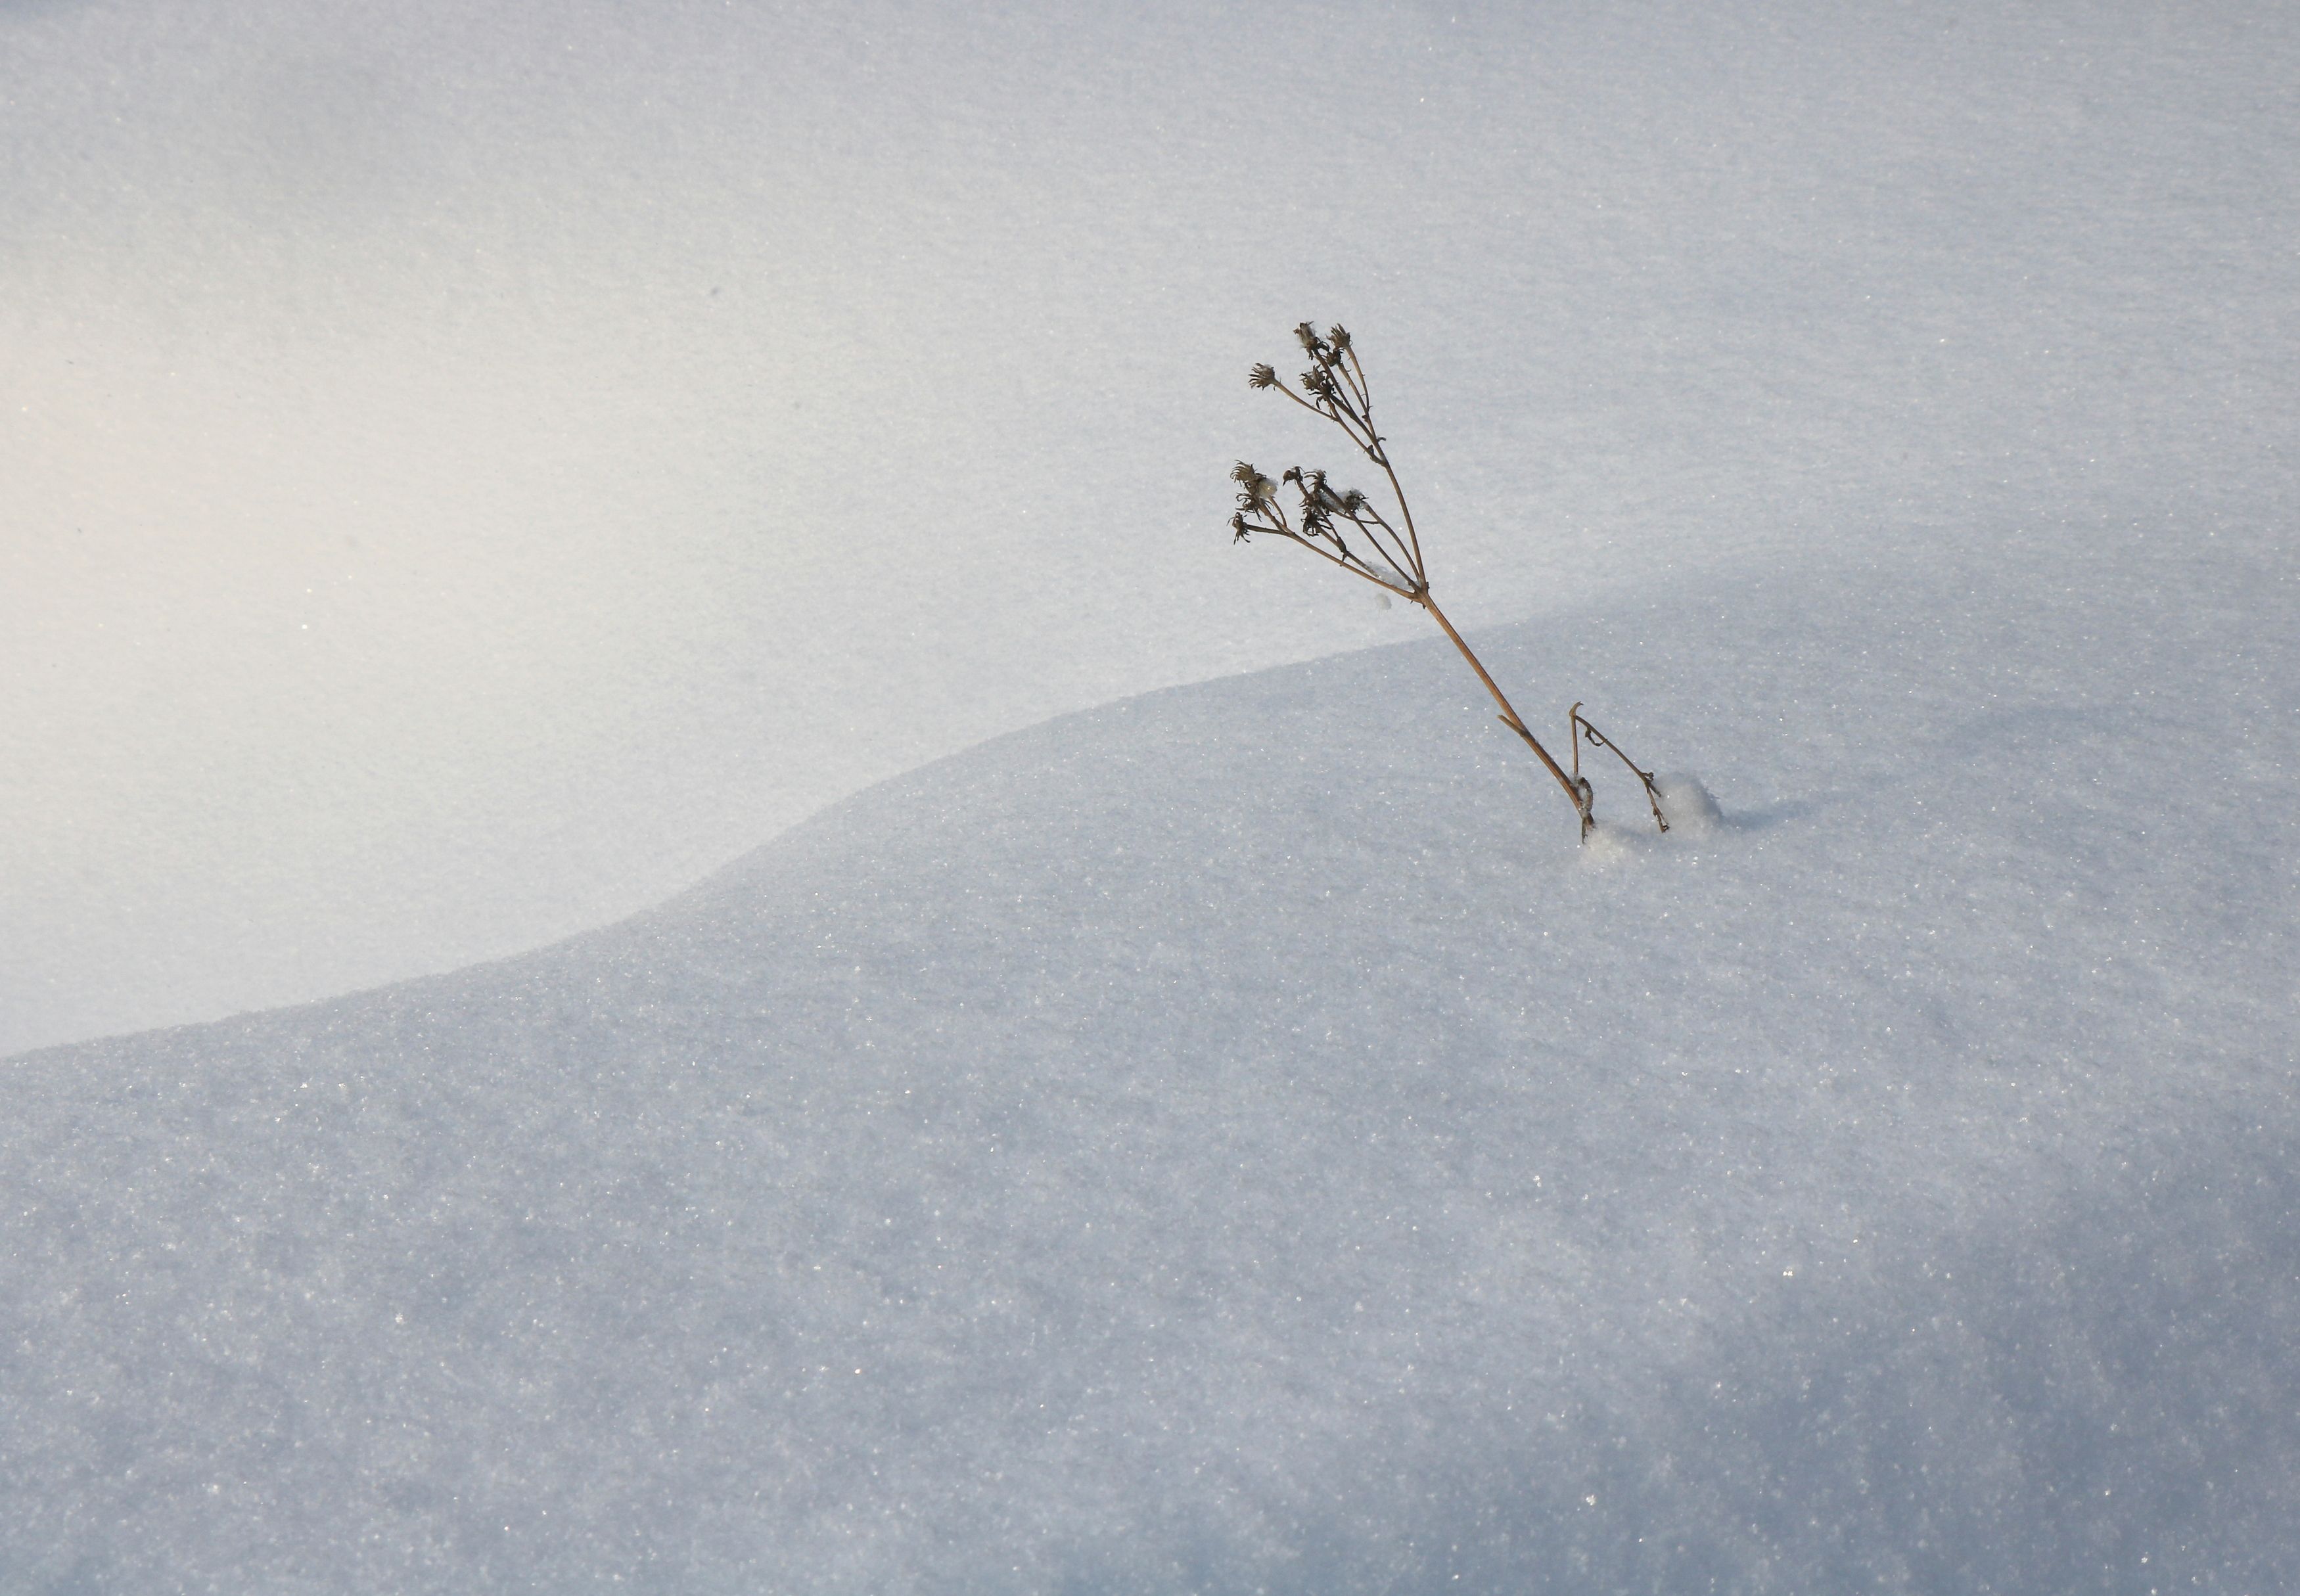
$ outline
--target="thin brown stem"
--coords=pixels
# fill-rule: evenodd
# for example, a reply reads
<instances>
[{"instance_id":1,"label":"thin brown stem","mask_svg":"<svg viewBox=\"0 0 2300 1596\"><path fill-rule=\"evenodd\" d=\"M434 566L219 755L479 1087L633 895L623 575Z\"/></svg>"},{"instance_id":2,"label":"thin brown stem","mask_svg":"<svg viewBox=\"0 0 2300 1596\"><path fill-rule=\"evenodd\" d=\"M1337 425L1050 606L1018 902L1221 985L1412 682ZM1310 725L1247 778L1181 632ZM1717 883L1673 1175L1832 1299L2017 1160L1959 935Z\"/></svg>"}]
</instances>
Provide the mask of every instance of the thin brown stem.
<instances>
[{"instance_id":1,"label":"thin brown stem","mask_svg":"<svg viewBox=\"0 0 2300 1596\"><path fill-rule=\"evenodd\" d=\"M1335 547L1292 525L1281 507L1270 501L1259 501L1248 514L1268 519L1243 520L1244 531L1285 538L1391 593L1412 599L1415 583L1383 553L1384 561L1400 577L1396 583L1387 579L1371 565L1336 540ZM1379 541L1369 538L1379 553L1382 552Z\"/></svg>"},{"instance_id":2,"label":"thin brown stem","mask_svg":"<svg viewBox=\"0 0 2300 1596\"><path fill-rule=\"evenodd\" d=\"M1441 611L1425 586L1411 597L1429 612L1454 643L1502 711L1501 719L1525 741L1556 781L1582 821L1585 836L1588 828L1589 810L1582 791L1529 730L1469 645Z\"/></svg>"},{"instance_id":3,"label":"thin brown stem","mask_svg":"<svg viewBox=\"0 0 2300 1596\"><path fill-rule=\"evenodd\" d=\"M1329 408L1321 409L1320 413L1341 429L1355 449L1371 459L1375 458L1372 432L1369 424L1353 410L1347 408L1332 396L1323 402Z\"/></svg>"},{"instance_id":4,"label":"thin brown stem","mask_svg":"<svg viewBox=\"0 0 2300 1596\"><path fill-rule=\"evenodd\" d=\"M1417 584L1417 578L1402 566L1374 532L1364 522L1346 517L1360 528L1364 536L1366 544L1373 549L1382 561L1398 579L1400 591L1411 591Z\"/></svg>"},{"instance_id":5,"label":"thin brown stem","mask_svg":"<svg viewBox=\"0 0 2300 1596\"><path fill-rule=\"evenodd\" d=\"M1359 528L1382 558L1409 587L1421 585L1423 573L1411 569L1405 557L1404 542L1380 514L1361 497L1360 508L1354 512L1344 507L1340 495L1332 495L1333 502L1329 508L1336 509L1342 517ZM1383 534L1388 536L1389 543L1383 543Z\"/></svg>"},{"instance_id":6,"label":"thin brown stem","mask_svg":"<svg viewBox=\"0 0 2300 1596\"><path fill-rule=\"evenodd\" d=\"M1271 389L1322 420L1333 420L1326 412L1295 392L1280 380L1268 385Z\"/></svg>"},{"instance_id":7,"label":"thin brown stem","mask_svg":"<svg viewBox=\"0 0 2300 1596\"><path fill-rule=\"evenodd\" d=\"M1370 416L1371 410L1370 386L1366 379L1353 341L1352 345L1346 352L1347 362L1355 378L1355 384L1364 408Z\"/></svg>"},{"instance_id":8,"label":"thin brown stem","mask_svg":"<svg viewBox=\"0 0 2300 1596\"><path fill-rule=\"evenodd\" d=\"M1329 401L1336 406L1338 422L1346 415L1346 431L1354 428L1352 437L1356 441L1356 432L1362 431L1369 441L1376 436L1368 411L1355 403L1341 385L1333 385L1327 395ZM1361 441L1358 445L1362 449L1369 445Z\"/></svg>"},{"instance_id":9,"label":"thin brown stem","mask_svg":"<svg viewBox=\"0 0 2300 1596\"><path fill-rule=\"evenodd\" d=\"M1414 582L1396 564L1378 539L1369 533L1367 542L1399 578L1396 584L1385 579L1372 565L1350 550L1346 542L1329 526L1322 534L1315 532L1307 515L1303 528L1297 529L1286 516L1283 508L1271 502L1257 502L1252 513L1269 519L1244 522L1245 530L1285 537L1357 574L1362 575L1391 591L1410 595Z\"/></svg>"},{"instance_id":10,"label":"thin brown stem","mask_svg":"<svg viewBox=\"0 0 2300 1596\"><path fill-rule=\"evenodd\" d=\"M1296 543L1319 557L1393 594L1417 602L1413 589L1387 581L1371 567L1354 558L1346 558L1291 530L1279 528L1255 528L1269 531Z\"/></svg>"},{"instance_id":11,"label":"thin brown stem","mask_svg":"<svg viewBox=\"0 0 2300 1596\"><path fill-rule=\"evenodd\" d=\"M1337 395L1330 400L1336 410L1328 411L1305 404L1339 426L1364 454L1384 472L1405 524L1406 536L1404 541L1411 554L1411 561L1418 575L1423 570L1422 559L1409 504L1382 444L1382 440L1371 418L1370 401L1362 412ZM1348 356L1354 366L1356 358L1353 348ZM1362 439L1358 435L1358 428L1364 432Z\"/></svg>"},{"instance_id":12,"label":"thin brown stem","mask_svg":"<svg viewBox=\"0 0 2300 1596\"><path fill-rule=\"evenodd\" d=\"M1366 439L1358 443L1362 452L1382 470L1389 484L1406 528L1405 541L1417 570L1421 568L1421 555L1409 503L1382 444L1383 440L1371 421L1370 403L1362 415L1353 411L1353 417L1363 428Z\"/></svg>"},{"instance_id":13,"label":"thin brown stem","mask_svg":"<svg viewBox=\"0 0 2300 1596\"><path fill-rule=\"evenodd\" d=\"M1419 572L1423 569L1422 556L1409 505L1385 452L1377 452L1373 457L1389 481L1393 494L1398 503L1406 531L1406 539L1415 569Z\"/></svg>"}]
</instances>

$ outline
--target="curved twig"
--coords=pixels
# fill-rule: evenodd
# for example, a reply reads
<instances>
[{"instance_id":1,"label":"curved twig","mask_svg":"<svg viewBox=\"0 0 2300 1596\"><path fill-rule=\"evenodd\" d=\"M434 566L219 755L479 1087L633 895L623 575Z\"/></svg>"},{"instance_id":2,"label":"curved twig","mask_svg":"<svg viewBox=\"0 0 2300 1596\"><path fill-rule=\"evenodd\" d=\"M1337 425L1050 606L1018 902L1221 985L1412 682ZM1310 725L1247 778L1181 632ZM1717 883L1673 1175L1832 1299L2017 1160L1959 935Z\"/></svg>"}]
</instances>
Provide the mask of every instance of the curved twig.
<instances>
[{"instance_id":1,"label":"curved twig","mask_svg":"<svg viewBox=\"0 0 2300 1596\"><path fill-rule=\"evenodd\" d=\"M1578 701L1570 711L1570 735L1574 737L1574 776L1579 778L1579 749L1580 737L1585 736L1592 744L1610 749L1642 782L1653 815L1661 832L1665 833L1671 828L1659 803L1659 795L1654 776L1651 772L1639 768L1617 744L1580 714L1581 704Z\"/></svg>"}]
</instances>

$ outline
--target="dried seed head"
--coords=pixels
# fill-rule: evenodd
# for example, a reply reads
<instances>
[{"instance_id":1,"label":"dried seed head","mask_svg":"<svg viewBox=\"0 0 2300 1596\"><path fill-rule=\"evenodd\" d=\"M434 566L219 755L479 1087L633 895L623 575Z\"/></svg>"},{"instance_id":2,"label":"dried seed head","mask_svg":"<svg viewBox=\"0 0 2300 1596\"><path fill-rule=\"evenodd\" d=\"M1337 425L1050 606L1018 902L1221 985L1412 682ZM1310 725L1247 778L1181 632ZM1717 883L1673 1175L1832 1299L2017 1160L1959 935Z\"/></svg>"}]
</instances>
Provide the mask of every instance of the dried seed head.
<instances>
[{"instance_id":1,"label":"dried seed head","mask_svg":"<svg viewBox=\"0 0 2300 1596\"><path fill-rule=\"evenodd\" d=\"M1342 505L1346 513L1354 517L1363 509L1366 503L1365 496L1362 491L1351 488L1343 495Z\"/></svg>"},{"instance_id":2,"label":"dried seed head","mask_svg":"<svg viewBox=\"0 0 2300 1596\"><path fill-rule=\"evenodd\" d=\"M1304 350L1314 354L1318 351L1321 341L1313 323L1305 321L1297 325L1294 334Z\"/></svg>"},{"instance_id":3,"label":"dried seed head","mask_svg":"<svg viewBox=\"0 0 2300 1596\"><path fill-rule=\"evenodd\" d=\"M1236 512L1230 519L1229 524L1234 535L1234 543L1249 541L1250 528L1242 512Z\"/></svg>"},{"instance_id":4,"label":"dried seed head","mask_svg":"<svg viewBox=\"0 0 2300 1596\"><path fill-rule=\"evenodd\" d=\"M1238 497L1241 511L1254 511L1275 497L1276 486L1252 464L1240 461L1235 464L1229 474L1230 479L1238 484L1242 491Z\"/></svg>"},{"instance_id":5,"label":"dried seed head","mask_svg":"<svg viewBox=\"0 0 2300 1596\"><path fill-rule=\"evenodd\" d=\"M1336 324L1329 328L1327 336L1333 347L1338 352L1346 352L1351 346L1350 336L1346 328L1339 324Z\"/></svg>"},{"instance_id":6,"label":"dried seed head","mask_svg":"<svg viewBox=\"0 0 2300 1596\"><path fill-rule=\"evenodd\" d=\"M1264 389L1275 387L1278 379L1273 368L1266 363L1258 363L1249 370L1249 387L1257 389Z\"/></svg>"}]
</instances>

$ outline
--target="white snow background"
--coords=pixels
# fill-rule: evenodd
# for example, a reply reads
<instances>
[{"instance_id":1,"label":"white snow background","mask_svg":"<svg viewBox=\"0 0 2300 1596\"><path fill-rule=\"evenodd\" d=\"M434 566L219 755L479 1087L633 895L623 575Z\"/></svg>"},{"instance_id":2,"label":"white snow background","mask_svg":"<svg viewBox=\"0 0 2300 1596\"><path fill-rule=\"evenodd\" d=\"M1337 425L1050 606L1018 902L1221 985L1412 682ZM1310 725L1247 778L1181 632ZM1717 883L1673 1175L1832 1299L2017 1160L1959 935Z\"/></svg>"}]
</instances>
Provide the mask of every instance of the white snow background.
<instances>
[{"instance_id":1,"label":"white snow background","mask_svg":"<svg viewBox=\"0 0 2300 1596\"><path fill-rule=\"evenodd\" d=\"M0 440L0 1015L19 1046L324 993L526 944L638 907L771 837L663 906L540 952L291 1010L19 1056L0 1079L0 1591L2284 1591L2300 1584L2300 1227L2296 1229L2293 470L2300 19L2274 7L1278 9L1204 12L6 5ZM1633 788L1596 769L1607 833L1591 848L1428 622L1279 548L1228 546L1223 468L1325 451L1242 370L1325 313L1358 331L1446 601L1539 730L1578 697L1642 760L1697 775L1722 811L1647 837Z\"/></svg>"}]
</instances>

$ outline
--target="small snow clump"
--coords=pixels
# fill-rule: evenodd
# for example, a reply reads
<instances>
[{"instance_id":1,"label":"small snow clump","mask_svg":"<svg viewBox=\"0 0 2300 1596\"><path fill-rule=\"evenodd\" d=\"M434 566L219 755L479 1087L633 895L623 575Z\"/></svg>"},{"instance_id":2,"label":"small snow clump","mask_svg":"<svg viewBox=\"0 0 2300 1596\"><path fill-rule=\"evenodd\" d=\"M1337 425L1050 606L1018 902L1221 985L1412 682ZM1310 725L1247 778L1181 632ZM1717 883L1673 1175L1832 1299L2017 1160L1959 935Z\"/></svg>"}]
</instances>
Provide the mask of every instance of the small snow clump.
<instances>
[{"instance_id":1,"label":"small snow clump","mask_svg":"<svg viewBox=\"0 0 2300 1596\"><path fill-rule=\"evenodd\" d=\"M1656 779L1659 804L1672 830L1690 839L1712 835L1722 827L1725 819L1715 800L1698 778L1686 772L1662 773Z\"/></svg>"}]
</instances>

